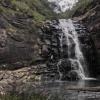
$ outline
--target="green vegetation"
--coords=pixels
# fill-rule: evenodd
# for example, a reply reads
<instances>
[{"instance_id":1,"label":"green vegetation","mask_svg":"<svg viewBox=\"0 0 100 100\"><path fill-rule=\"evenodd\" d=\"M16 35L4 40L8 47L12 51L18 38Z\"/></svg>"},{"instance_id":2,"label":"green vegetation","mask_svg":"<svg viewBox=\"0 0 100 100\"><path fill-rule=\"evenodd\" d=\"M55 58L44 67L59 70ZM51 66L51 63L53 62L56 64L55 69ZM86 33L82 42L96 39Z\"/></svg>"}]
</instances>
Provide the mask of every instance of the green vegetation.
<instances>
[{"instance_id":1,"label":"green vegetation","mask_svg":"<svg viewBox=\"0 0 100 100\"><path fill-rule=\"evenodd\" d=\"M21 14L30 15L28 16L34 17L32 18L36 21L40 21L39 22L43 21L47 19L51 19L54 15L55 17L55 15L48 5L48 3L44 0L0 0L0 13L6 14L7 13L12 15L16 13Z\"/></svg>"},{"instance_id":2,"label":"green vegetation","mask_svg":"<svg viewBox=\"0 0 100 100\"><path fill-rule=\"evenodd\" d=\"M89 9L86 8L91 4L91 2L94 0L79 0L79 2L75 5L70 13L71 18L76 12L79 14L83 14L89 10ZM85 12L84 13L84 11L85 11Z\"/></svg>"},{"instance_id":3,"label":"green vegetation","mask_svg":"<svg viewBox=\"0 0 100 100\"><path fill-rule=\"evenodd\" d=\"M25 95L15 95L17 94L12 95L8 94L10 95L4 95L0 96L0 100L46 100L48 99L44 96L42 96L39 94Z\"/></svg>"},{"instance_id":4,"label":"green vegetation","mask_svg":"<svg viewBox=\"0 0 100 100\"><path fill-rule=\"evenodd\" d=\"M67 18L72 17L75 13L77 11L82 13L86 7L94 0L79 0L79 2L74 6L72 10L68 10L64 13L58 14L58 15L53 12L49 6L47 1L45 0L0 0L0 13L6 14L9 15L20 14L24 14L28 16L31 16L36 23L39 22L41 22L47 19L62 18Z\"/></svg>"}]
</instances>

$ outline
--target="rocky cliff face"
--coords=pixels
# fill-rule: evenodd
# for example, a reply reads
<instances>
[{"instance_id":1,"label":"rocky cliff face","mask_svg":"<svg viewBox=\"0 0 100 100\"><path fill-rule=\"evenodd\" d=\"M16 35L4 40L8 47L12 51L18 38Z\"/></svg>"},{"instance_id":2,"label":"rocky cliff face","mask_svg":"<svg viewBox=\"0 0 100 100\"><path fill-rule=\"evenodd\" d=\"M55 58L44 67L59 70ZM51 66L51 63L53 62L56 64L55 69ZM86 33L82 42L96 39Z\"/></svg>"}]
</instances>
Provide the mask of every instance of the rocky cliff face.
<instances>
[{"instance_id":1,"label":"rocky cliff face","mask_svg":"<svg viewBox=\"0 0 100 100\"><path fill-rule=\"evenodd\" d=\"M24 0L26 1L20 0L22 1L16 0L0 0L0 68L4 68L8 67L8 69L14 69L22 67L29 66L31 62L33 62L38 59L41 59L39 55L39 48L40 50L38 38L39 38L38 29L39 31L39 26L41 26L41 24L46 18L49 19L54 15L53 13L48 6L47 2L44 2L44 0Z\"/></svg>"}]
</instances>

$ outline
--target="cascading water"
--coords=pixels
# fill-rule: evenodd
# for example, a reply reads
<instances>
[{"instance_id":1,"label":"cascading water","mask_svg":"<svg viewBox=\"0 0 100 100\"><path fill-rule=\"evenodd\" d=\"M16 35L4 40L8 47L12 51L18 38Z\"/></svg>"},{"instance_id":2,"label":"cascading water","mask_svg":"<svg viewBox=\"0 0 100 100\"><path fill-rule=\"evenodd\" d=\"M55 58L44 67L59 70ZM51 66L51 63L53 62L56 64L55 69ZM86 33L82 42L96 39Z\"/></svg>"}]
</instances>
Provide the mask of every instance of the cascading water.
<instances>
[{"instance_id":1,"label":"cascading water","mask_svg":"<svg viewBox=\"0 0 100 100\"><path fill-rule=\"evenodd\" d=\"M71 19L68 20L64 19L60 19L59 22L59 26L61 27L62 31L65 35L66 39L66 43L68 47L68 51L65 52L68 52L68 59L69 59L71 63L71 67L74 67L75 65L76 63L78 68L77 72L81 78L82 79L86 79L85 71L84 70L86 69L84 57L81 51L79 43L77 31L76 33L75 28ZM74 49L74 53L75 53L73 57L72 55L72 51L71 53L72 49Z\"/></svg>"}]
</instances>

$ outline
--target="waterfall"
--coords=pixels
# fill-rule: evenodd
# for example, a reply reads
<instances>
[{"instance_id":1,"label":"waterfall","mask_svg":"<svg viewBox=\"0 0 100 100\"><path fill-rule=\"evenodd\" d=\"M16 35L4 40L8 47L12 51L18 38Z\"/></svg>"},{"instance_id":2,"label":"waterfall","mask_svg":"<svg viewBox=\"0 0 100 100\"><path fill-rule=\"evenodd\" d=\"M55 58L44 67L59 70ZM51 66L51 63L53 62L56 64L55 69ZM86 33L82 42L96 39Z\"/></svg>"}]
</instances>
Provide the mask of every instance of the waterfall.
<instances>
[{"instance_id":1,"label":"waterfall","mask_svg":"<svg viewBox=\"0 0 100 100\"><path fill-rule=\"evenodd\" d=\"M76 21L74 21L70 19L61 19L57 20L47 21L43 31L44 35L43 34L42 40L46 40L46 42L42 41L44 42L46 47L46 51L42 54L45 54L49 56L46 56L47 62L47 77L54 80L88 80L94 80L93 78L89 78L88 65L86 59L83 54L84 53L83 48L84 50L83 45L81 39L83 39L86 34L86 28L82 25ZM82 31L84 31L84 35L83 36ZM49 44L48 42L49 40Z\"/></svg>"},{"instance_id":2,"label":"waterfall","mask_svg":"<svg viewBox=\"0 0 100 100\"><path fill-rule=\"evenodd\" d=\"M59 26L62 30L62 31L64 34L66 38L66 43L68 47L68 51L65 52L68 52L68 59L69 59L71 63L71 67L75 67L76 65L74 64L77 64L78 70L77 68L77 72L81 78L82 79L86 79L86 75L85 71L86 67L84 57L82 52L80 48L79 40L78 39L78 35L76 31L75 32L75 28L71 19L68 20L64 19L60 19L59 22ZM75 53L73 57L72 55L73 51L72 49L74 49L74 53ZM61 72L60 75L61 77ZM62 41L61 39L60 41Z\"/></svg>"}]
</instances>

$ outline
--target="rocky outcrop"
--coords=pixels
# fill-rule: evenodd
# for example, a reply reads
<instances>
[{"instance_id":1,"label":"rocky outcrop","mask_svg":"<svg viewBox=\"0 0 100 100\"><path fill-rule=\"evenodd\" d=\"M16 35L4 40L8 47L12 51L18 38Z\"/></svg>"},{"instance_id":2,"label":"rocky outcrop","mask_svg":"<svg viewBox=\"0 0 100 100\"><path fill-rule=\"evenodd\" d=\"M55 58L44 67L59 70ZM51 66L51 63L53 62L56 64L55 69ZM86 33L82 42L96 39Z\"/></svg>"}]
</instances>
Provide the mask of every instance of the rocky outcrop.
<instances>
[{"instance_id":1,"label":"rocky outcrop","mask_svg":"<svg viewBox=\"0 0 100 100\"><path fill-rule=\"evenodd\" d=\"M8 93L13 92L23 93L25 89L26 90L28 87L29 85L30 87L29 83L30 84L34 87L35 87L35 82L39 81L38 82L42 80L43 77L42 76L46 74L44 73L48 73L47 70L47 68L45 64L39 64L37 65L36 65L28 67L21 68L17 70L12 71L8 70L1 70L0 73L0 94L4 94ZM33 83L34 81L34 85Z\"/></svg>"},{"instance_id":2,"label":"rocky outcrop","mask_svg":"<svg viewBox=\"0 0 100 100\"><path fill-rule=\"evenodd\" d=\"M48 3L44 0L40 0L30 1L32 0L27 1L11 0L0 0L0 69L17 69L23 67L29 66L31 64L36 61L36 62L41 60L40 53L40 44L38 40L39 40L39 31L38 33L39 27L40 27L42 22L47 18L49 19L50 17L54 15L54 14L48 6ZM47 13L48 11L48 15Z\"/></svg>"},{"instance_id":3,"label":"rocky outcrop","mask_svg":"<svg viewBox=\"0 0 100 100\"><path fill-rule=\"evenodd\" d=\"M38 38L36 34L36 31L34 31L34 27L35 27L33 22L31 22L32 20L27 17L23 16L24 15L19 16L15 16L11 17L11 20L8 16L7 20L3 15L1 16L0 17L0 23L5 25L0 25L0 68L3 68L8 67L8 69L14 69L22 67L27 66L31 63L34 58L37 58L34 56L36 56L39 54L38 49L39 51L38 41L37 43ZM8 24L8 20L11 25L15 25L12 27L17 27L15 28L9 27L5 27L10 24ZM31 31L33 30L34 32ZM36 53L37 51L37 55Z\"/></svg>"}]
</instances>

